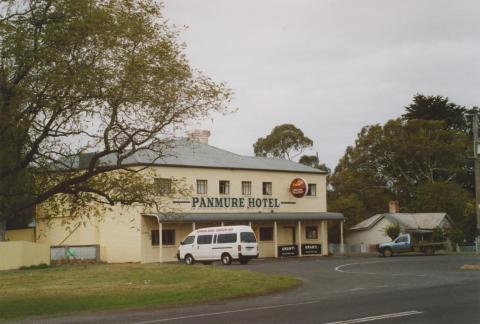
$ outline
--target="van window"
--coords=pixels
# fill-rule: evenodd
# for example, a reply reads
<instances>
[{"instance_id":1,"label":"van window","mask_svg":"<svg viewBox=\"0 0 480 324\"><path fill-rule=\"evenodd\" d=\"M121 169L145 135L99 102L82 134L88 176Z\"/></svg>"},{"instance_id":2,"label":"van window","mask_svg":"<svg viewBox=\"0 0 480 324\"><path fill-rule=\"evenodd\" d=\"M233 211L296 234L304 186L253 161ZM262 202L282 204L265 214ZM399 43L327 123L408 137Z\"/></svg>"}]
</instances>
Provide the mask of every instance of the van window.
<instances>
[{"instance_id":1,"label":"van window","mask_svg":"<svg viewBox=\"0 0 480 324\"><path fill-rule=\"evenodd\" d=\"M217 239L217 243L219 244L224 243L236 243L237 239L237 234L235 233L231 234L219 234Z\"/></svg>"},{"instance_id":2,"label":"van window","mask_svg":"<svg viewBox=\"0 0 480 324\"><path fill-rule=\"evenodd\" d=\"M255 243L256 241L256 239L254 233L250 232L241 232L240 236L241 238L241 242L244 243Z\"/></svg>"},{"instance_id":3,"label":"van window","mask_svg":"<svg viewBox=\"0 0 480 324\"><path fill-rule=\"evenodd\" d=\"M183 244L193 244L195 237L196 236L187 236L183 242Z\"/></svg>"},{"instance_id":4,"label":"van window","mask_svg":"<svg viewBox=\"0 0 480 324\"><path fill-rule=\"evenodd\" d=\"M197 238L197 244L211 244L212 242L212 235L199 235Z\"/></svg>"}]
</instances>

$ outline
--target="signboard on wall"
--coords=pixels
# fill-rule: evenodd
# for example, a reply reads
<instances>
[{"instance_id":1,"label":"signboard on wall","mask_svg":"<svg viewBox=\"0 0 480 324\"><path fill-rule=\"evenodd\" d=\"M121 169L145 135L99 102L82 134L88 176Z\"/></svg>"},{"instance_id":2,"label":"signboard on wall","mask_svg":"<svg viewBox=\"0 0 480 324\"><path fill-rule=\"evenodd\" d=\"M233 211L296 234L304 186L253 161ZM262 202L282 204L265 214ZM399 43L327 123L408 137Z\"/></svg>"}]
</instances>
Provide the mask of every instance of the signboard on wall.
<instances>
[{"instance_id":1,"label":"signboard on wall","mask_svg":"<svg viewBox=\"0 0 480 324\"><path fill-rule=\"evenodd\" d=\"M305 196L307 193L308 189L308 185L306 181L304 179L300 178L296 178L291 182L290 187L290 191L293 196L297 198L301 198Z\"/></svg>"},{"instance_id":2,"label":"signboard on wall","mask_svg":"<svg viewBox=\"0 0 480 324\"><path fill-rule=\"evenodd\" d=\"M192 208L280 208L280 202L278 198L258 198L252 197L248 198L242 197L192 197L191 202Z\"/></svg>"},{"instance_id":3,"label":"signboard on wall","mask_svg":"<svg viewBox=\"0 0 480 324\"><path fill-rule=\"evenodd\" d=\"M311 254L321 254L321 245L319 244L302 244L301 248L302 250L302 254L306 255Z\"/></svg>"},{"instance_id":4,"label":"signboard on wall","mask_svg":"<svg viewBox=\"0 0 480 324\"><path fill-rule=\"evenodd\" d=\"M282 257L289 256L297 256L298 254L298 246L296 245L285 245L283 246L278 246L278 256Z\"/></svg>"}]
</instances>

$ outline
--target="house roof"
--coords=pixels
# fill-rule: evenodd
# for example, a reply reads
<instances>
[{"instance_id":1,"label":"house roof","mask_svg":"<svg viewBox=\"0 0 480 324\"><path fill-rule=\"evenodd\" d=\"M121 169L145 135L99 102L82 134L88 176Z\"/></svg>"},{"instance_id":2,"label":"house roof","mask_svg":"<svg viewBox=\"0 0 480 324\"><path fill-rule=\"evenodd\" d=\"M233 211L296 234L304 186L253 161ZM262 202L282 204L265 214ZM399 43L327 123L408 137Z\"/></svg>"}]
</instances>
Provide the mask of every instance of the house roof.
<instances>
[{"instance_id":1,"label":"house roof","mask_svg":"<svg viewBox=\"0 0 480 324\"><path fill-rule=\"evenodd\" d=\"M169 166L192 167L255 170L278 171L324 174L327 172L295 162L278 158L272 158L245 156L236 154L207 144L201 143L186 139L176 139L163 151L160 158L158 153L151 150L144 149L137 152L123 161L122 165L143 165L150 164L162 166ZM70 165L75 168L85 168L93 155L93 153L86 153L74 159ZM117 161L115 154L110 154L100 159L99 165L115 165Z\"/></svg>"},{"instance_id":2,"label":"house roof","mask_svg":"<svg viewBox=\"0 0 480 324\"><path fill-rule=\"evenodd\" d=\"M449 216L445 213L385 213L375 215L353 226L348 230L355 231L368 230L378 223L380 221L385 218L389 220L394 223L398 223L406 230L432 230L437 227L441 225L442 221L446 218L453 226L453 223Z\"/></svg>"},{"instance_id":3,"label":"house roof","mask_svg":"<svg viewBox=\"0 0 480 324\"><path fill-rule=\"evenodd\" d=\"M327 212L290 212L262 213L255 213L165 213L143 214L146 216L153 216L158 217L160 221L169 222L184 222L207 221L270 221L293 220L297 221L301 220L305 221L310 220L343 220L344 218L343 213Z\"/></svg>"}]
</instances>

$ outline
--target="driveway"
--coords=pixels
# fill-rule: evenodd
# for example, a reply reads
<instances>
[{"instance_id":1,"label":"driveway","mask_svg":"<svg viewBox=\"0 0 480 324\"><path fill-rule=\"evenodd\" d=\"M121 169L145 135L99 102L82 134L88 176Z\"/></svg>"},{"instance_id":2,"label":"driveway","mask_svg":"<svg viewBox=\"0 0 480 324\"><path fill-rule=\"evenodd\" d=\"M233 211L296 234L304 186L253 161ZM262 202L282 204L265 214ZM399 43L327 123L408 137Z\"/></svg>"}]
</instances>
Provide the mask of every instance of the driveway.
<instances>
[{"instance_id":1,"label":"driveway","mask_svg":"<svg viewBox=\"0 0 480 324\"><path fill-rule=\"evenodd\" d=\"M271 273L272 272L294 276L303 279L304 285L300 288L273 295L213 302L199 305L168 308L104 312L92 314L50 318L40 318L24 322L47 323L123 323L139 324L162 323L327 323L363 323L367 322L386 323L480 323L480 271L469 271L459 269L464 264L480 263L480 256L398 256L390 258L374 257L363 258L339 257L328 258L310 257L276 260L257 260L247 265L231 265L232 268Z\"/></svg>"}]
</instances>

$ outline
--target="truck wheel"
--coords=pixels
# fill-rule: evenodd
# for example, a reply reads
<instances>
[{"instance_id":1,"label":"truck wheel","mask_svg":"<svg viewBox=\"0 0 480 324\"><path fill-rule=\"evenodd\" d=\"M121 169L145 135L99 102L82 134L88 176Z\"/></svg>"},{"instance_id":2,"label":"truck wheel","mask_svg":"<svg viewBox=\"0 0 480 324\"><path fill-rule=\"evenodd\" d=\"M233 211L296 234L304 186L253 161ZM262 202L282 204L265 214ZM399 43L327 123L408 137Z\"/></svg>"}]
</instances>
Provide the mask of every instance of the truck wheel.
<instances>
[{"instance_id":1,"label":"truck wheel","mask_svg":"<svg viewBox=\"0 0 480 324\"><path fill-rule=\"evenodd\" d=\"M232 260L231 256L227 253L224 253L221 258L221 261L223 265L230 265L232 261Z\"/></svg>"},{"instance_id":2,"label":"truck wheel","mask_svg":"<svg viewBox=\"0 0 480 324\"><path fill-rule=\"evenodd\" d=\"M384 257L391 257L392 255L393 254L391 249L389 248L385 248L387 249L384 249L382 253Z\"/></svg>"},{"instance_id":3,"label":"truck wheel","mask_svg":"<svg viewBox=\"0 0 480 324\"><path fill-rule=\"evenodd\" d=\"M184 260L185 264L189 265L193 265L194 263L195 262L193 257L191 256L193 255L188 254L186 255Z\"/></svg>"},{"instance_id":4,"label":"truck wheel","mask_svg":"<svg viewBox=\"0 0 480 324\"><path fill-rule=\"evenodd\" d=\"M426 247L424 250L425 255L430 256L434 255L434 248L432 247Z\"/></svg>"}]
</instances>

